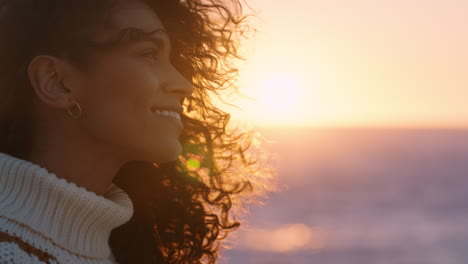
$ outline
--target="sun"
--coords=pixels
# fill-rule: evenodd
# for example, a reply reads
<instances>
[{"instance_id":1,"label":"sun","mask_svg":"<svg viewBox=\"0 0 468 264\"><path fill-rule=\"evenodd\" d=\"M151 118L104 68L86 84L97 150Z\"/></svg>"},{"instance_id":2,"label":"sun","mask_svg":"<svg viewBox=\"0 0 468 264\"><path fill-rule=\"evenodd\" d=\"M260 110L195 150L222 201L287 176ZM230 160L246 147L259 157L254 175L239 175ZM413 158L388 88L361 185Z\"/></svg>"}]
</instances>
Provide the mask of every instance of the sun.
<instances>
[{"instance_id":1,"label":"sun","mask_svg":"<svg viewBox=\"0 0 468 264\"><path fill-rule=\"evenodd\" d=\"M252 70L247 72L242 80L241 85L243 89L243 93L247 97L236 101L236 99L229 101L240 107L238 109L232 108L235 119L241 120L254 125L270 125L277 126L301 124L308 120L306 116L311 107L309 102L305 106L305 98L304 83L295 72L285 71L258 71Z\"/></svg>"},{"instance_id":2,"label":"sun","mask_svg":"<svg viewBox=\"0 0 468 264\"><path fill-rule=\"evenodd\" d=\"M291 75L286 73L273 73L266 78L261 84L256 95L259 104L258 107L264 111L285 114L291 114L296 112L300 98L300 85L297 79Z\"/></svg>"}]
</instances>

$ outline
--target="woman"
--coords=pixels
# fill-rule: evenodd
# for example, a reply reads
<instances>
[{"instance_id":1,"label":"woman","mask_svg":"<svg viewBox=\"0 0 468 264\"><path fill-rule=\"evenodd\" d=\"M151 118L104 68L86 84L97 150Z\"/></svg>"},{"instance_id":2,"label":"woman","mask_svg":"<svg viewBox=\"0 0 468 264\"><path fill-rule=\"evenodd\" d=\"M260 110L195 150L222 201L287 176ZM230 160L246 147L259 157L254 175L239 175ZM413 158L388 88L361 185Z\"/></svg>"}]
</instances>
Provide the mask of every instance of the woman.
<instances>
[{"instance_id":1,"label":"woman","mask_svg":"<svg viewBox=\"0 0 468 264\"><path fill-rule=\"evenodd\" d=\"M237 15L241 7L239 1L158 0L1 0L0 5L0 154L0 263L215 263L220 248L217 242L241 224L232 217L232 206L240 203L243 192L252 190L252 177L261 175L246 151L252 141L251 133L231 133L227 128L230 115L215 107L209 100L211 95L231 87L237 71L228 61L237 57L237 39L242 35L244 17Z\"/></svg>"}]
</instances>

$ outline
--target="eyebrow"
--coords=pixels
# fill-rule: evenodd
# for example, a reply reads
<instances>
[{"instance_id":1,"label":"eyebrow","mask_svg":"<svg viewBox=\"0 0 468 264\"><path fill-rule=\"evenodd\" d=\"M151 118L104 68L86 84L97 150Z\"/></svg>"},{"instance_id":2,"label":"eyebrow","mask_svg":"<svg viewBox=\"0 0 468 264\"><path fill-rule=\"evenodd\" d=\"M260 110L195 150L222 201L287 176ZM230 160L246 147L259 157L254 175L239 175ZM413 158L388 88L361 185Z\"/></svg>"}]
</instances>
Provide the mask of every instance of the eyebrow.
<instances>
[{"instance_id":1,"label":"eyebrow","mask_svg":"<svg viewBox=\"0 0 468 264\"><path fill-rule=\"evenodd\" d=\"M152 42L158 46L162 46L163 48L167 48L170 53L172 48L171 45L170 38L166 30L162 28L158 28L148 32L146 32L140 29L134 28L130 28L130 30L137 33L138 38L136 39L130 39L131 45L133 45L141 42L148 41Z\"/></svg>"},{"instance_id":2,"label":"eyebrow","mask_svg":"<svg viewBox=\"0 0 468 264\"><path fill-rule=\"evenodd\" d=\"M116 35L113 36L106 40L101 41L97 41L93 40L89 41L84 40L82 45L87 45L93 48L102 50L111 49L116 46L124 45L127 46L132 46L143 41L147 41L151 42L164 49L168 49L169 53L172 53L171 39L169 35L165 29L161 28L157 28L151 31L147 32L142 29L134 27L128 27L119 30Z\"/></svg>"}]
</instances>

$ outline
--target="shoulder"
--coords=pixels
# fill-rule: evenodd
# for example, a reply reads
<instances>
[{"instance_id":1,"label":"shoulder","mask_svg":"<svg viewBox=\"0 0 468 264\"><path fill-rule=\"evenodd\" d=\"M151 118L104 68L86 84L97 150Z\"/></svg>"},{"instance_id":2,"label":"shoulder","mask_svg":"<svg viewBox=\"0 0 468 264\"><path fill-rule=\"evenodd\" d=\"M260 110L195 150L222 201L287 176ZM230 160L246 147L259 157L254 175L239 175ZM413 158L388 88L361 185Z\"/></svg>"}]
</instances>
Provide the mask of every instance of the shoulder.
<instances>
[{"instance_id":1,"label":"shoulder","mask_svg":"<svg viewBox=\"0 0 468 264\"><path fill-rule=\"evenodd\" d=\"M34 264L44 264L47 262L44 262L40 261L37 257L26 252L21 249L16 243L12 242L8 242L4 241L6 242L0 242L0 264L25 264L29 263Z\"/></svg>"}]
</instances>

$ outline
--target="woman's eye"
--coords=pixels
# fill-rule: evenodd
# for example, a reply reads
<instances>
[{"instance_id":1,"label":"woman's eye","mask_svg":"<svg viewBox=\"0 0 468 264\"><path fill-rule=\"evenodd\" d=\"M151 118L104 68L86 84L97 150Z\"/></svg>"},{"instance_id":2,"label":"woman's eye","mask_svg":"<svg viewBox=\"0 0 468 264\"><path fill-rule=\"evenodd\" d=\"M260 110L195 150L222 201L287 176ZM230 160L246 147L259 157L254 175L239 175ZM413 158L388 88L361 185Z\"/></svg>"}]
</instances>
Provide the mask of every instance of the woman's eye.
<instances>
[{"instance_id":1,"label":"woman's eye","mask_svg":"<svg viewBox=\"0 0 468 264\"><path fill-rule=\"evenodd\" d=\"M142 55L150 57L153 59L158 59L159 53L159 49L150 49L148 50Z\"/></svg>"}]
</instances>

